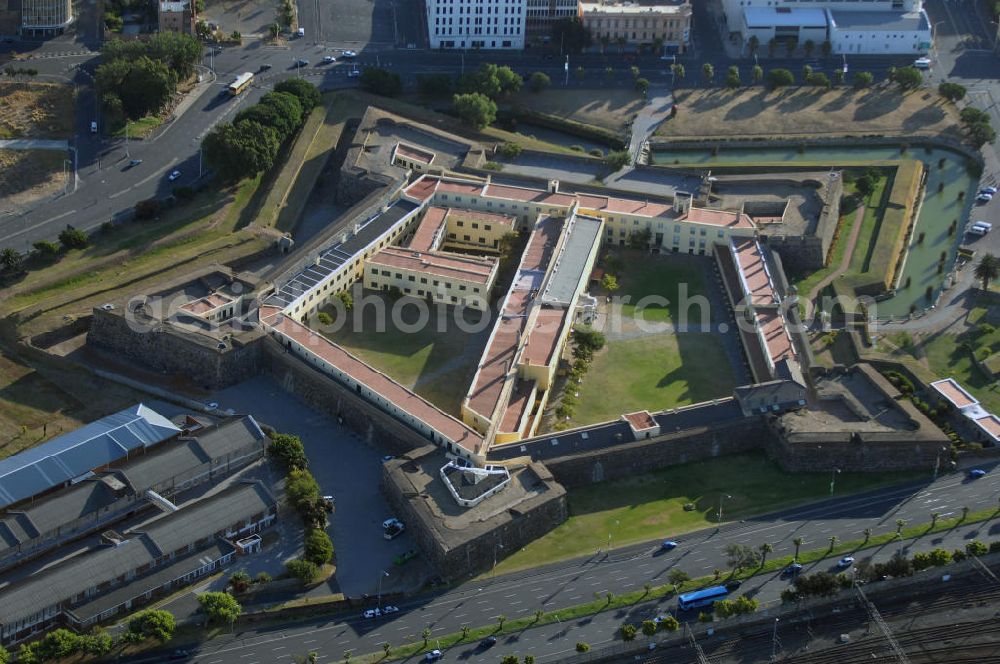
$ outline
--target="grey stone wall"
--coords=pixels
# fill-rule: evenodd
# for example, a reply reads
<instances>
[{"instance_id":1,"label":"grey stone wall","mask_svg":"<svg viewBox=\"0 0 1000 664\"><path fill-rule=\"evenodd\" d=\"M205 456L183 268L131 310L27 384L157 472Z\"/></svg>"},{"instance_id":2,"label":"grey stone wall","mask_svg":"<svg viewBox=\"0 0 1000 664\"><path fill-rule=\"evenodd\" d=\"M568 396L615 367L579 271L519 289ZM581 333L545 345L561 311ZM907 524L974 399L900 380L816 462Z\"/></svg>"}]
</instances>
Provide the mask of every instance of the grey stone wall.
<instances>
[{"instance_id":1,"label":"grey stone wall","mask_svg":"<svg viewBox=\"0 0 1000 664\"><path fill-rule=\"evenodd\" d=\"M228 342L226 350L220 351L206 338L197 338L157 322L149 322L148 329L139 330L131 328L125 316L119 310L109 311L94 309L87 342L143 366L169 373L182 373L207 389L221 389L257 375L260 371L260 344L263 334L258 331L250 331L236 336Z\"/></svg>"}]
</instances>

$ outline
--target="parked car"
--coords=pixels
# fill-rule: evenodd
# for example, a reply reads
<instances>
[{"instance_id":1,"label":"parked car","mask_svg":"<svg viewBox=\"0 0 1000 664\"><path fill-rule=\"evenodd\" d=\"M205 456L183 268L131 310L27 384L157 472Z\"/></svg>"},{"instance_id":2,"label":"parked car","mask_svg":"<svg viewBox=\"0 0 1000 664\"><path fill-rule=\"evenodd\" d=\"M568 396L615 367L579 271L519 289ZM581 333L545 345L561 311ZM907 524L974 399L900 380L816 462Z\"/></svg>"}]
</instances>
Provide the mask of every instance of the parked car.
<instances>
[{"instance_id":1,"label":"parked car","mask_svg":"<svg viewBox=\"0 0 1000 664\"><path fill-rule=\"evenodd\" d=\"M91 121L90 126L90 132L96 134L98 131L98 125L96 121Z\"/></svg>"},{"instance_id":2,"label":"parked car","mask_svg":"<svg viewBox=\"0 0 1000 664\"><path fill-rule=\"evenodd\" d=\"M348 71L347 75L350 79L351 78L359 77L362 73L356 68L353 69Z\"/></svg>"},{"instance_id":3,"label":"parked car","mask_svg":"<svg viewBox=\"0 0 1000 664\"><path fill-rule=\"evenodd\" d=\"M331 55L326 55L328 56L324 56L323 61L325 63L331 63L336 62L336 58L335 57Z\"/></svg>"},{"instance_id":4,"label":"parked car","mask_svg":"<svg viewBox=\"0 0 1000 664\"><path fill-rule=\"evenodd\" d=\"M181 660L186 659L190 657L190 653L186 650L182 649L177 649L172 652L169 656L169 660Z\"/></svg>"},{"instance_id":5,"label":"parked car","mask_svg":"<svg viewBox=\"0 0 1000 664\"><path fill-rule=\"evenodd\" d=\"M393 455L385 455L383 456L382 457L382 461L385 462L392 460L395 458Z\"/></svg>"},{"instance_id":6,"label":"parked car","mask_svg":"<svg viewBox=\"0 0 1000 664\"><path fill-rule=\"evenodd\" d=\"M300 27L297 29L297 33L296 33L299 38L301 38L305 36L305 31L303 27Z\"/></svg>"},{"instance_id":7,"label":"parked car","mask_svg":"<svg viewBox=\"0 0 1000 664\"><path fill-rule=\"evenodd\" d=\"M385 529L384 534L384 539L391 540L400 535L405 529L405 525L401 522L396 522L389 527Z\"/></svg>"},{"instance_id":8,"label":"parked car","mask_svg":"<svg viewBox=\"0 0 1000 664\"><path fill-rule=\"evenodd\" d=\"M170 173L167 179L172 182L175 181L181 177L181 171L177 170L175 170Z\"/></svg>"},{"instance_id":9,"label":"parked car","mask_svg":"<svg viewBox=\"0 0 1000 664\"><path fill-rule=\"evenodd\" d=\"M986 193L992 195L996 195L998 192L998 188L993 186L988 186L981 189L979 193Z\"/></svg>"},{"instance_id":10,"label":"parked car","mask_svg":"<svg viewBox=\"0 0 1000 664\"><path fill-rule=\"evenodd\" d=\"M489 636L480 641L479 646L480 649L487 649L493 647L497 642L497 638L494 636Z\"/></svg>"},{"instance_id":11,"label":"parked car","mask_svg":"<svg viewBox=\"0 0 1000 664\"><path fill-rule=\"evenodd\" d=\"M345 50L341 55L342 59L343 58L349 59L357 57L357 53L355 51L351 50Z\"/></svg>"},{"instance_id":12,"label":"parked car","mask_svg":"<svg viewBox=\"0 0 1000 664\"><path fill-rule=\"evenodd\" d=\"M652 621L656 624L659 625L670 617L671 617L671 614L667 613L665 614L661 614L654 617Z\"/></svg>"},{"instance_id":13,"label":"parked car","mask_svg":"<svg viewBox=\"0 0 1000 664\"><path fill-rule=\"evenodd\" d=\"M727 591L732 592L740 588L741 584L741 580L731 580L723 584Z\"/></svg>"},{"instance_id":14,"label":"parked car","mask_svg":"<svg viewBox=\"0 0 1000 664\"><path fill-rule=\"evenodd\" d=\"M273 65L266 63L259 65L259 71L262 71L260 72L271 70L272 66Z\"/></svg>"},{"instance_id":15,"label":"parked car","mask_svg":"<svg viewBox=\"0 0 1000 664\"><path fill-rule=\"evenodd\" d=\"M931 59L926 57L922 57L914 60L913 67L919 69L926 70L930 68L931 64Z\"/></svg>"},{"instance_id":16,"label":"parked car","mask_svg":"<svg viewBox=\"0 0 1000 664\"><path fill-rule=\"evenodd\" d=\"M982 203L988 202L992 200L993 194L988 193L984 192L977 195L976 201Z\"/></svg>"},{"instance_id":17,"label":"parked car","mask_svg":"<svg viewBox=\"0 0 1000 664\"><path fill-rule=\"evenodd\" d=\"M396 517L390 517L382 522L382 528L387 529L396 524L402 524Z\"/></svg>"},{"instance_id":18,"label":"parked car","mask_svg":"<svg viewBox=\"0 0 1000 664\"><path fill-rule=\"evenodd\" d=\"M398 612L399 608L393 605L386 605L382 607L382 611L383 615L386 615Z\"/></svg>"},{"instance_id":19,"label":"parked car","mask_svg":"<svg viewBox=\"0 0 1000 664\"><path fill-rule=\"evenodd\" d=\"M141 159L131 159L129 163L129 168L134 167L139 165L144 161Z\"/></svg>"},{"instance_id":20,"label":"parked car","mask_svg":"<svg viewBox=\"0 0 1000 664\"><path fill-rule=\"evenodd\" d=\"M295 66L298 67L304 67L308 65L309 61L305 59L300 58L295 60Z\"/></svg>"},{"instance_id":21,"label":"parked car","mask_svg":"<svg viewBox=\"0 0 1000 664\"><path fill-rule=\"evenodd\" d=\"M435 649L425 654L424 658L424 662L433 662L438 660L443 657L442 651Z\"/></svg>"},{"instance_id":22,"label":"parked car","mask_svg":"<svg viewBox=\"0 0 1000 664\"><path fill-rule=\"evenodd\" d=\"M986 471L982 469L976 469L971 469L968 474L969 479L977 479L986 476Z\"/></svg>"},{"instance_id":23,"label":"parked car","mask_svg":"<svg viewBox=\"0 0 1000 664\"><path fill-rule=\"evenodd\" d=\"M669 551L675 549L678 545L677 541L669 540L664 540L661 544L660 548L664 551Z\"/></svg>"},{"instance_id":24,"label":"parked car","mask_svg":"<svg viewBox=\"0 0 1000 664\"><path fill-rule=\"evenodd\" d=\"M839 560L838 565L837 563L838 568L845 569L849 567L854 564L855 558L851 556L845 556Z\"/></svg>"},{"instance_id":25,"label":"parked car","mask_svg":"<svg viewBox=\"0 0 1000 664\"><path fill-rule=\"evenodd\" d=\"M380 609L377 608L373 609L369 609L364 611L362 615L366 619L370 619L374 618L381 617L382 613Z\"/></svg>"}]
</instances>

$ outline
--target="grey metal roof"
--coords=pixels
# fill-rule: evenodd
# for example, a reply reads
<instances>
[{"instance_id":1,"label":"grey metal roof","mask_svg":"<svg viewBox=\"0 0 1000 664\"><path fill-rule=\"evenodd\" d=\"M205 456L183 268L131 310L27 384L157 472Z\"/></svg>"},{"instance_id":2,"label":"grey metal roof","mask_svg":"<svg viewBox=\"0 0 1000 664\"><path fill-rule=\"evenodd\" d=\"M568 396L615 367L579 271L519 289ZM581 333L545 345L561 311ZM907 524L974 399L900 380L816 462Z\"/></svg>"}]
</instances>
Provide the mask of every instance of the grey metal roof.
<instances>
[{"instance_id":1,"label":"grey metal roof","mask_svg":"<svg viewBox=\"0 0 1000 664\"><path fill-rule=\"evenodd\" d=\"M0 508L24 500L68 481L85 475L93 469L127 456L132 450L157 444L180 433L179 429L166 418L141 403L130 408L103 418L14 456L0 461Z\"/></svg>"},{"instance_id":2,"label":"grey metal roof","mask_svg":"<svg viewBox=\"0 0 1000 664\"><path fill-rule=\"evenodd\" d=\"M140 597L149 591L155 590L169 582L177 580L226 555L235 551L236 547L223 540L217 540L210 545L182 558L167 566L158 568L151 574L144 576L125 586L119 587L111 592L103 594L91 601L73 608L69 612L80 622L98 617L101 613L119 606L130 600Z\"/></svg>"},{"instance_id":3,"label":"grey metal roof","mask_svg":"<svg viewBox=\"0 0 1000 664\"><path fill-rule=\"evenodd\" d=\"M173 476L182 476L189 471L209 463L210 459L205 457L201 448L195 440L179 440L161 450L136 458L126 465L117 470L117 474L124 479L135 493L141 493L167 479Z\"/></svg>"},{"instance_id":4,"label":"grey metal roof","mask_svg":"<svg viewBox=\"0 0 1000 664\"><path fill-rule=\"evenodd\" d=\"M216 427L194 434L196 441L207 457L214 459L222 458L228 454L241 450L255 443L262 444L266 440L266 435L251 415L245 415L237 420L225 422Z\"/></svg>"},{"instance_id":5,"label":"grey metal roof","mask_svg":"<svg viewBox=\"0 0 1000 664\"><path fill-rule=\"evenodd\" d=\"M302 295L318 285L322 280L350 261L353 256L361 251L397 223L418 208L417 204L404 199L399 199L386 210L370 217L361 223L357 231L348 231L349 237L344 241L339 240L321 253L317 260L304 268L266 300L266 304L284 308Z\"/></svg>"},{"instance_id":6,"label":"grey metal roof","mask_svg":"<svg viewBox=\"0 0 1000 664\"><path fill-rule=\"evenodd\" d=\"M114 491L103 482L96 480L86 480L53 495L22 510L41 535L112 504L118 499Z\"/></svg>"},{"instance_id":7,"label":"grey metal roof","mask_svg":"<svg viewBox=\"0 0 1000 664\"><path fill-rule=\"evenodd\" d=\"M135 528L134 532L143 532L165 554L212 536L229 525L244 521L249 517L265 512L276 502L262 483L258 482L237 484L209 497L184 506L177 512L166 515Z\"/></svg>"},{"instance_id":8,"label":"grey metal roof","mask_svg":"<svg viewBox=\"0 0 1000 664\"><path fill-rule=\"evenodd\" d=\"M587 260L594 247L600 240L601 220L581 215L575 215L566 230L566 236L561 250L554 258L555 263L552 272L541 296L541 302L569 305L578 286L585 277L584 272L587 267Z\"/></svg>"},{"instance_id":9,"label":"grey metal roof","mask_svg":"<svg viewBox=\"0 0 1000 664\"><path fill-rule=\"evenodd\" d=\"M869 30L882 32L895 30L906 31L929 30L929 25L923 12L904 13L896 12L852 11L844 11L830 10L833 25L838 29L845 30Z\"/></svg>"}]
</instances>

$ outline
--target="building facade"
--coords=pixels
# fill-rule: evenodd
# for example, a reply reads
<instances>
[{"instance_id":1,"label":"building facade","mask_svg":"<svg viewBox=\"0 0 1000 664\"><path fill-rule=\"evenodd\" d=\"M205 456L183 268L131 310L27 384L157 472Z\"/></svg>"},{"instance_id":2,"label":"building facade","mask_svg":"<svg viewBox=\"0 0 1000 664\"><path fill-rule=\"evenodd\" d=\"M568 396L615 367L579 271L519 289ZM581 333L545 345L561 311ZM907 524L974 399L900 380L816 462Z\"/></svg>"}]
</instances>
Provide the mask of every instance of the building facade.
<instances>
[{"instance_id":1,"label":"building facade","mask_svg":"<svg viewBox=\"0 0 1000 664\"><path fill-rule=\"evenodd\" d=\"M72 0L22 0L21 7L21 34L39 36L61 34L74 20Z\"/></svg>"},{"instance_id":2,"label":"building facade","mask_svg":"<svg viewBox=\"0 0 1000 664\"><path fill-rule=\"evenodd\" d=\"M684 53L690 38L692 10L690 3L643 5L632 3L580 2L579 14L584 25L591 33L594 41L605 48L611 46L653 46L664 49L664 53Z\"/></svg>"},{"instance_id":3,"label":"building facade","mask_svg":"<svg viewBox=\"0 0 1000 664\"><path fill-rule=\"evenodd\" d=\"M414 297L429 298L436 302L485 310L488 308L488 297L496 277L498 264L496 259L485 259L440 252L427 253L394 247L383 250L366 261L364 287L376 290L396 291Z\"/></svg>"},{"instance_id":4,"label":"building facade","mask_svg":"<svg viewBox=\"0 0 1000 664\"><path fill-rule=\"evenodd\" d=\"M526 13L525 0L428 0L426 4L428 33L431 48L442 49L482 49L486 50L505 49L523 49L525 44L525 27Z\"/></svg>"},{"instance_id":5,"label":"building facade","mask_svg":"<svg viewBox=\"0 0 1000 664\"><path fill-rule=\"evenodd\" d=\"M158 3L158 27L160 32L172 32L191 35L194 31L194 15L189 2L172 0Z\"/></svg>"},{"instance_id":6,"label":"building facade","mask_svg":"<svg viewBox=\"0 0 1000 664\"><path fill-rule=\"evenodd\" d=\"M574 17L578 15L578 0L526 0L526 29L528 39L538 43L549 43L553 24L560 20Z\"/></svg>"}]
</instances>

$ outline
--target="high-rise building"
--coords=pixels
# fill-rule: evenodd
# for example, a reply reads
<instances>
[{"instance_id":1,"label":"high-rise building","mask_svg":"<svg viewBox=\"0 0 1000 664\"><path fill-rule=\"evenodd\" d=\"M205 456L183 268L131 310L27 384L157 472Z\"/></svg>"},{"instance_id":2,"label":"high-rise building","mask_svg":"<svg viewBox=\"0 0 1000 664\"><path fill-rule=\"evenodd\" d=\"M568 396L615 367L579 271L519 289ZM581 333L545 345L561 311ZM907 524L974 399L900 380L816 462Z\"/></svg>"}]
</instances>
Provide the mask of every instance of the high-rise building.
<instances>
[{"instance_id":1,"label":"high-rise building","mask_svg":"<svg viewBox=\"0 0 1000 664\"><path fill-rule=\"evenodd\" d=\"M22 0L21 7L21 34L32 35L49 35L62 33L74 20L72 5L72 0Z\"/></svg>"},{"instance_id":2,"label":"high-rise building","mask_svg":"<svg viewBox=\"0 0 1000 664\"><path fill-rule=\"evenodd\" d=\"M523 49L525 44L525 0L426 0L428 34L431 48L450 49Z\"/></svg>"}]
</instances>

